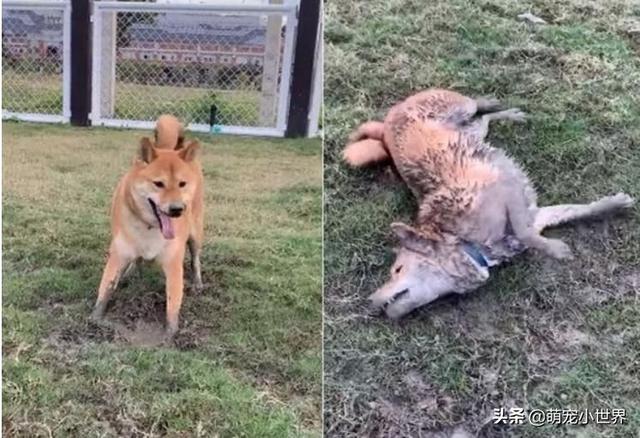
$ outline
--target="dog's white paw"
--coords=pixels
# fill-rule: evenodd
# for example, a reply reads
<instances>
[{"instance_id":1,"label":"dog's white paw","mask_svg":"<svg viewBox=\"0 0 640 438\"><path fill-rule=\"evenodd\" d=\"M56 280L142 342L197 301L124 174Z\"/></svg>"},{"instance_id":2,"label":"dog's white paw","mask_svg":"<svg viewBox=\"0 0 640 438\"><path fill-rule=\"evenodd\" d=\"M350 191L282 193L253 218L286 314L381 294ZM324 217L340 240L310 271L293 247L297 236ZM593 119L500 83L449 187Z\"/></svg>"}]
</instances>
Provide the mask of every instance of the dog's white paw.
<instances>
[{"instance_id":1,"label":"dog's white paw","mask_svg":"<svg viewBox=\"0 0 640 438\"><path fill-rule=\"evenodd\" d=\"M525 122L527 118L527 114L518 108L513 108L511 109L505 110L503 113L505 117L506 118L513 121L518 122Z\"/></svg>"},{"instance_id":2,"label":"dog's white paw","mask_svg":"<svg viewBox=\"0 0 640 438\"><path fill-rule=\"evenodd\" d=\"M632 197L624 193L619 193L615 195L607 198L605 198L610 204L612 208L624 209L632 207L636 201Z\"/></svg>"},{"instance_id":3,"label":"dog's white paw","mask_svg":"<svg viewBox=\"0 0 640 438\"><path fill-rule=\"evenodd\" d=\"M553 257L557 259L568 260L574 259L571 248L564 242L558 239L547 239L546 252Z\"/></svg>"}]
</instances>

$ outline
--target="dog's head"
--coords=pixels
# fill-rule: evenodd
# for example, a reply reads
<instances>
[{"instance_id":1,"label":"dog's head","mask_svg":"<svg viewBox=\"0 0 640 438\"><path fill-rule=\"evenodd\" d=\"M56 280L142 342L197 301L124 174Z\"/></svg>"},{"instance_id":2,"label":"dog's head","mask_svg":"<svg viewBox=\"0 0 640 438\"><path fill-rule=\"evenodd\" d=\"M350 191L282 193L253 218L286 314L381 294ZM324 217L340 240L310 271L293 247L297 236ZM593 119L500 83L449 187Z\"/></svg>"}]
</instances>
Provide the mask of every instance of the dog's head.
<instances>
[{"instance_id":1,"label":"dog's head","mask_svg":"<svg viewBox=\"0 0 640 438\"><path fill-rule=\"evenodd\" d=\"M395 223L390 226L399 239L401 245L390 273L391 278L368 299L375 308L382 309L390 318L397 319L417 308L431 302L444 295L451 293L461 293L477 288L489 278L488 268L478 264L460 242L434 241L422 236L416 229L401 223Z\"/></svg>"},{"instance_id":2,"label":"dog's head","mask_svg":"<svg viewBox=\"0 0 640 438\"><path fill-rule=\"evenodd\" d=\"M194 140L185 142L183 146L176 150L160 149L155 147L151 140L145 137L141 140L139 156L134 165L132 188L137 205L148 222L157 224L166 240L174 238L174 229L171 218L179 218L190 205L195 193L198 182L198 173L195 160L199 149L199 143Z\"/></svg>"}]
</instances>

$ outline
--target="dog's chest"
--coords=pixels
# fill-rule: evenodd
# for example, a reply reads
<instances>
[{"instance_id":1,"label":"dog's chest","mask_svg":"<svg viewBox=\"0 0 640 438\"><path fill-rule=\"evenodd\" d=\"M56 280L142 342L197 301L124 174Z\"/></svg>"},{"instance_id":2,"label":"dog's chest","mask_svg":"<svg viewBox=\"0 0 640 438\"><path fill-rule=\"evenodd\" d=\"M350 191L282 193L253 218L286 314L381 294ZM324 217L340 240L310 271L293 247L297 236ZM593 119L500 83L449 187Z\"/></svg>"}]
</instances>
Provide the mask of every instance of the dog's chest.
<instances>
[{"instance_id":1,"label":"dog's chest","mask_svg":"<svg viewBox=\"0 0 640 438\"><path fill-rule=\"evenodd\" d=\"M130 230L129 237L126 241L123 239L119 239L118 245L123 252L129 255L132 259L142 258L146 260L151 260L155 259L162 254L170 242L163 237L158 228L149 228L146 226L139 226Z\"/></svg>"},{"instance_id":2,"label":"dog's chest","mask_svg":"<svg viewBox=\"0 0 640 438\"><path fill-rule=\"evenodd\" d=\"M147 231L146 235L139 235L138 238L137 247L139 252L139 256L146 260L151 260L157 258L164 250L167 245L167 241L156 228Z\"/></svg>"}]
</instances>

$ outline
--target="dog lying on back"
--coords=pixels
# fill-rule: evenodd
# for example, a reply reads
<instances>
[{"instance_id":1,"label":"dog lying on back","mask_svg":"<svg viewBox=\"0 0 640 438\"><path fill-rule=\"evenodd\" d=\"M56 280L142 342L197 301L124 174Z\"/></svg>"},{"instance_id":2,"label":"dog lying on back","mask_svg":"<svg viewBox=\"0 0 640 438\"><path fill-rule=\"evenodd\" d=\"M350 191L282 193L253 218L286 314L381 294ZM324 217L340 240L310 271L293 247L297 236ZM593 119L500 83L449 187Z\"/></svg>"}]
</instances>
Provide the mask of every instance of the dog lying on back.
<instances>
[{"instance_id":1,"label":"dog lying on back","mask_svg":"<svg viewBox=\"0 0 640 438\"><path fill-rule=\"evenodd\" d=\"M537 207L534 188L525 173L504 151L490 146L485 140L490 122L496 120L524 121L524 113L517 109L503 109L496 100L473 99L451 91L432 89L414 95L393 107L383 122L367 122L360 126L352 135L343 155L346 162L356 167L382 162L390 162L418 200L419 210L413 226L397 222L390 225L401 245L391 271L391 279L369 298L374 307L383 309L390 318L397 318L448 293L463 293L476 289L489 279L489 267L497 265L529 248L534 248L556 259L571 258L571 250L563 241L542 236L542 229L570 221L597 216L628 208L633 204L632 197L622 194L603 198L590 204Z\"/></svg>"},{"instance_id":2,"label":"dog lying on back","mask_svg":"<svg viewBox=\"0 0 640 438\"><path fill-rule=\"evenodd\" d=\"M194 288L199 291L203 286L201 277L200 256L203 237L203 174L197 157L199 146L197 141L185 141L181 124L174 116L164 115L156 121L155 142L146 137L141 140L138 158L120 181L113 195L111 211L111 223L112 239L107 263L104 270L92 316L96 320L102 320L110 297L124 274L130 270L138 259L155 260L161 265L165 275L167 300L166 309L166 338L170 339L178 330L179 314L183 296L183 265L186 247L190 249Z\"/></svg>"}]
</instances>

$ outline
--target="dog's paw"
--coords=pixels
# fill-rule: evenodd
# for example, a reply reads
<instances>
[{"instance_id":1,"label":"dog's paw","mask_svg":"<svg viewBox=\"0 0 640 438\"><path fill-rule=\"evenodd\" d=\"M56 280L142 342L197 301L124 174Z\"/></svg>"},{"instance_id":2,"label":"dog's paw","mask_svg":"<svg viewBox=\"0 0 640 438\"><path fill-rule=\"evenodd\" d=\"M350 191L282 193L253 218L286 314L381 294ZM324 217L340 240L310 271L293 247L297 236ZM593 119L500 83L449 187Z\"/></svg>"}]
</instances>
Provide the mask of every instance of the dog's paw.
<instances>
[{"instance_id":1,"label":"dog's paw","mask_svg":"<svg viewBox=\"0 0 640 438\"><path fill-rule=\"evenodd\" d=\"M177 331L177 327L167 327L164 332L162 338L161 345L167 347L173 346L175 344L174 342Z\"/></svg>"},{"instance_id":2,"label":"dog's paw","mask_svg":"<svg viewBox=\"0 0 640 438\"><path fill-rule=\"evenodd\" d=\"M525 122L527 118L527 114L518 108L512 108L501 112L503 113L505 118L511 120L515 122L521 123Z\"/></svg>"},{"instance_id":3,"label":"dog's paw","mask_svg":"<svg viewBox=\"0 0 640 438\"><path fill-rule=\"evenodd\" d=\"M90 321L97 324L103 322L106 309L106 304L102 303L97 303L94 307L89 317Z\"/></svg>"},{"instance_id":4,"label":"dog's paw","mask_svg":"<svg viewBox=\"0 0 640 438\"><path fill-rule=\"evenodd\" d=\"M342 160L352 167L360 167L364 165L367 161L367 150L360 141L354 141L356 142L351 142L343 149L342 154Z\"/></svg>"},{"instance_id":5,"label":"dog's paw","mask_svg":"<svg viewBox=\"0 0 640 438\"><path fill-rule=\"evenodd\" d=\"M611 208L620 209L626 209L632 207L636 201L632 197L624 193L618 193L615 195L604 199L611 205Z\"/></svg>"},{"instance_id":6,"label":"dog's paw","mask_svg":"<svg viewBox=\"0 0 640 438\"><path fill-rule=\"evenodd\" d=\"M193 282L190 289L192 294L195 295L199 295L204 291L205 287L205 286L203 283Z\"/></svg>"},{"instance_id":7,"label":"dog's paw","mask_svg":"<svg viewBox=\"0 0 640 438\"><path fill-rule=\"evenodd\" d=\"M572 249L564 242L558 239L547 239L546 252L551 256L557 259L564 260L569 260L573 259Z\"/></svg>"}]
</instances>

